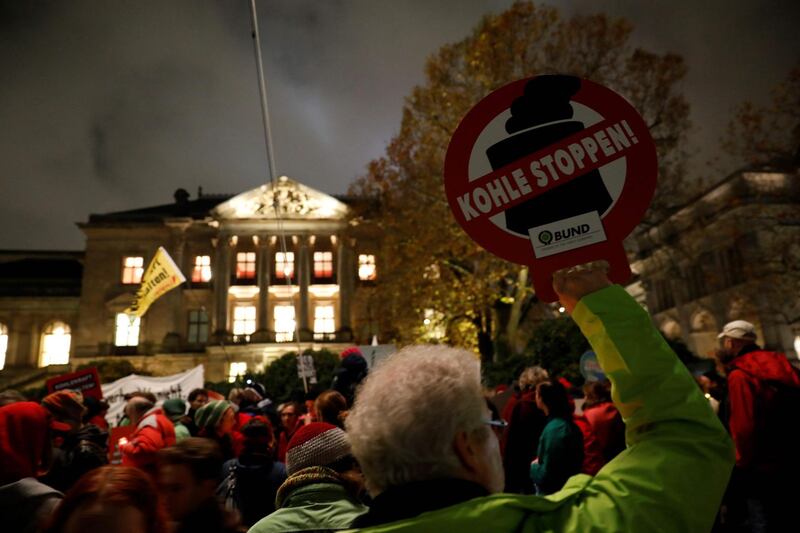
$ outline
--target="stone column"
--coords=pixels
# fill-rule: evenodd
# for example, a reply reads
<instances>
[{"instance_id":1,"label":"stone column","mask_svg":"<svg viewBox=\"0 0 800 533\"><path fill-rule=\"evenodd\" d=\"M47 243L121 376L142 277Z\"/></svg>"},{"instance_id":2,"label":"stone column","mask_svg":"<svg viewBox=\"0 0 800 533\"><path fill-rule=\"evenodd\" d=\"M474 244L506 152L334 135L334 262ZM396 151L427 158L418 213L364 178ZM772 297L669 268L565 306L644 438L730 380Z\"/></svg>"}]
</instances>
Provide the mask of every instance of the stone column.
<instances>
[{"instance_id":1,"label":"stone column","mask_svg":"<svg viewBox=\"0 0 800 533\"><path fill-rule=\"evenodd\" d=\"M164 350L170 352L179 351L185 335L184 327L185 319L185 313L183 303L183 285L170 292L169 296L172 309L172 319L173 323L162 342ZM171 255L174 262L189 281L191 277L191 268L188 272L184 271L186 266L184 256L186 240L186 232L192 221L177 220L175 221L167 221L166 225L170 228L171 236Z\"/></svg>"},{"instance_id":2,"label":"stone column","mask_svg":"<svg viewBox=\"0 0 800 533\"><path fill-rule=\"evenodd\" d=\"M297 318L302 337L303 331L309 329L309 301L310 267L308 238L304 236L300 238L298 246L298 253L296 269L299 288L299 304L297 310Z\"/></svg>"},{"instance_id":3,"label":"stone column","mask_svg":"<svg viewBox=\"0 0 800 533\"><path fill-rule=\"evenodd\" d=\"M257 324L256 331L253 336L254 342L270 342L268 331L270 329L270 321L268 301L271 267L271 251L268 237L265 235L260 235L254 238L257 248L257 281L259 289L257 304Z\"/></svg>"},{"instance_id":4,"label":"stone column","mask_svg":"<svg viewBox=\"0 0 800 533\"><path fill-rule=\"evenodd\" d=\"M230 283L231 249L230 236L221 234L217 240L215 247L214 271L212 273L212 278L214 285L215 309L214 330L214 334L218 341L222 340L227 338L229 330L228 325L228 291Z\"/></svg>"},{"instance_id":5,"label":"stone column","mask_svg":"<svg viewBox=\"0 0 800 533\"><path fill-rule=\"evenodd\" d=\"M354 286L355 266L353 260L354 256L352 247L356 244L353 239L349 244L345 238L339 238L338 251L337 279L339 287L339 329L343 330L351 327L351 299Z\"/></svg>"}]
</instances>

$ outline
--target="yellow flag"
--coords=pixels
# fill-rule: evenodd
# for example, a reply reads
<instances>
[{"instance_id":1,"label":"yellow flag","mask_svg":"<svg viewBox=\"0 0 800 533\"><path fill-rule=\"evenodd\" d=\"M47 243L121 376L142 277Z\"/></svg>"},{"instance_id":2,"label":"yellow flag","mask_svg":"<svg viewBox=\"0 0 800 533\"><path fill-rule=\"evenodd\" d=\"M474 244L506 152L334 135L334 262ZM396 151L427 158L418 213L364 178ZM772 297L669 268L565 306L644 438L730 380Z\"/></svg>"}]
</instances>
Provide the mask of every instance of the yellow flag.
<instances>
[{"instance_id":1,"label":"yellow flag","mask_svg":"<svg viewBox=\"0 0 800 533\"><path fill-rule=\"evenodd\" d=\"M132 305L124 311L127 315L142 317L153 302L167 292L185 282L186 278L164 248L160 246L143 275L140 287L137 292Z\"/></svg>"}]
</instances>

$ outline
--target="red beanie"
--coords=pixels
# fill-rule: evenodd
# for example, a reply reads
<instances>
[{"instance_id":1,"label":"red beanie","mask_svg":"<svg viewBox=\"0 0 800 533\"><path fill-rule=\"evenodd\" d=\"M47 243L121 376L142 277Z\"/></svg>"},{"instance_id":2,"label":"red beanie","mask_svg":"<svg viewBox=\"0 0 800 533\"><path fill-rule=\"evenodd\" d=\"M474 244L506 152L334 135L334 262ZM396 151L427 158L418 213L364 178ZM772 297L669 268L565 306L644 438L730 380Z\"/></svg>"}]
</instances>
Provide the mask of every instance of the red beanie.
<instances>
[{"instance_id":1,"label":"red beanie","mask_svg":"<svg viewBox=\"0 0 800 533\"><path fill-rule=\"evenodd\" d=\"M360 350L357 346L353 346L347 348L340 353L340 358L343 359L349 355L356 355L362 357L363 357L363 355Z\"/></svg>"},{"instance_id":2,"label":"red beanie","mask_svg":"<svg viewBox=\"0 0 800 533\"><path fill-rule=\"evenodd\" d=\"M48 412L40 405L34 402L18 402L0 407L0 483L5 484L17 481L26 477L35 477L44 456L47 447L51 446L48 431Z\"/></svg>"},{"instance_id":3,"label":"red beanie","mask_svg":"<svg viewBox=\"0 0 800 533\"><path fill-rule=\"evenodd\" d=\"M60 390L44 397L42 404L52 415L55 420L69 424L73 424L77 426L81 425L83 417L87 410L83 402L83 397L81 393L73 390Z\"/></svg>"},{"instance_id":4,"label":"red beanie","mask_svg":"<svg viewBox=\"0 0 800 533\"><path fill-rule=\"evenodd\" d=\"M311 466L325 466L333 463L351 454L350 444L344 431L334 425L322 422L316 422L303 426L295 432L288 444L286 459L287 474L291 475L298 471Z\"/></svg>"}]
</instances>

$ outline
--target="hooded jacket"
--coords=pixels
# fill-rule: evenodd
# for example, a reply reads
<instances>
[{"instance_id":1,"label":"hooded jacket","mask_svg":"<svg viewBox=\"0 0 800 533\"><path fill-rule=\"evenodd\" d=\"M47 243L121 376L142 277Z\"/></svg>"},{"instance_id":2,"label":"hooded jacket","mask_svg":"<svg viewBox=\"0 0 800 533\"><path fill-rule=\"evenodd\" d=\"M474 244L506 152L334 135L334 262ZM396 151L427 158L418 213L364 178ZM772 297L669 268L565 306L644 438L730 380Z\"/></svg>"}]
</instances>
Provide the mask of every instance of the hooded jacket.
<instances>
[{"instance_id":1,"label":"hooded jacket","mask_svg":"<svg viewBox=\"0 0 800 533\"><path fill-rule=\"evenodd\" d=\"M276 511L256 523L247 533L285 533L299 531L331 531L348 529L358 516L366 512L367 508L350 493L337 473L326 467L317 466L303 469L290 476L279 489L276 498Z\"/></svg>"},{"instance_id":2,"label":"hooded jacket","mask_svg":"<svg viewBox=\"0 0 800 533\"><path fill-rule=\"evenodd\" d=\"M48 430L49 416L45 408L34 402L19 402L0 407L0 514L3 531L11 531L25 533L37 531L39 527L50 515L62 497L61 493L35 479L50 443Z\"/></svg>"},{"instance_id":3,"label":"hooded jacket","mask_svg":"<svg viewBox=\"0 0 800 533\"><path fill-rule=\"evenodd\" d=\"M122 455L122 465L137 467L150 472L154 472L157 452L161 449L176 444L176 438L173 424L164 414L161 408L154 407L144 414L136 429L127 442L119 447Z\"/></svg>"},{"instance_id":4,"label":"hooded jacket","mask_svg":"<svg viewBox=\"0 0 800 533\"><path fill-rule=\"evenodd\" d=\"M763 472L776 472L788 464L787 453L797 453L781 445L788 439L776 434L781 428L775 425L797 425L791 420L775 420L777 411L788 406L779 405L787 400L776 397L778 393L776 386L796 389L800 388L800 378L784 354L762 350L753 345L744 349L742 353L731 362L728 374L729 429L736 447L736 465L741 468L749 468ZM796 440L791 446L796 446Z\"/></svg>"},{"instance_id":5,"label":"hooded jacket","mask_svg":"<svg viewBox=\"0 0 800 533\"><path fill-rule=\"evenodd\" d=\"M545 497L503 494L481 497L412 518L367 529L374 532L486 532L623 531L696 532L710 530L734 463L734 452L732 442L687 370L654 327L648 314L620 286L612 286L586 296L579 302L572 315L598 356L599 363L612 382L615 402L626 424L628 447L593 477L581 474L571 477L561 491Z\"/></svg>"}]
</instances>

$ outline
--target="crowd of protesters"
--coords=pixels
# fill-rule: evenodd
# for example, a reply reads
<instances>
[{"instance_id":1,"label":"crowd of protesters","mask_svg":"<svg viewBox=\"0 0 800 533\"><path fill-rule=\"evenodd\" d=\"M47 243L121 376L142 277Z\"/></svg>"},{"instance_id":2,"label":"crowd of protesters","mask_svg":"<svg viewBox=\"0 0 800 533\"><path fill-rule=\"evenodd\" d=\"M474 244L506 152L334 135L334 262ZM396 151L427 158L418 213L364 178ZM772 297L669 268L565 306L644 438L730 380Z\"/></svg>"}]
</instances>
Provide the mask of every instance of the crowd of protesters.
<instances>
[{"instance_id":1,"label":"crowd of protesters","mask_svg":"<svg viewBox=\"0 0 800 533\"><path fill-rule=\"evenodd\" d=\"M722 331L720 360L729 378L718 387L706 376L695 381L658 334L646 313L620 287L610 286L602 269L580 268L558 275L553 286L593 347L610 380L587 381L581 388L537 365L522 370L512 392L488 391L481 386L479 365L473 354L442 346L406 347L370 372L356 347L344 351L331 388L307 403L289 402L275 406L258 383L231 390L227 400L216 400L204 389L193 390L186 399L169 399L159 405L152 393L129 394L123 415L133 431L119 442L120 464L109 464L109 428L103 416L109 405L67 389L52 393L36 404L10 391L0 396L0 510L10 531L250 532L327 531L368 528L396 531L514 531L518 530L701 531L776 531L790 505L781 489L797 478L796 459L782 440L795 434L775 424L800 391L800 379L784 355L758 349L753 325L742 321L731 323Z\"/></svg>"}]
</instances>

